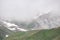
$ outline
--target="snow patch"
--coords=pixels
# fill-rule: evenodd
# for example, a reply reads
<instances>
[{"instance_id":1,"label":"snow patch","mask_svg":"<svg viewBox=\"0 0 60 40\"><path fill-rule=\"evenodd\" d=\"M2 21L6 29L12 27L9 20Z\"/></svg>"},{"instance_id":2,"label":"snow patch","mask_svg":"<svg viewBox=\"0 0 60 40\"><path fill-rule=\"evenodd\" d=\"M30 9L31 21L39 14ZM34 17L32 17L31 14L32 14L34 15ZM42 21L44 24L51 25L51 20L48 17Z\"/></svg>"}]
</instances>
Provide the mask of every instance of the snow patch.
<instances>
[{"instance_id":1,"label":"snow patch","mask_svg":"<svg viewBox=\"0 0 60 40\"><path fill-rule=\"evenodd\" d=\"M9 35L4 36L7 37L9 37Z\"/></svg>"},{"instance_id":2,"label":"snow patch","mask_svg":"<svg viewBox=\"0 0 60 40\"><path fill-rule=\"evenodd\" d=\"M15 24L4 21L2 22L8 26L6 26L9 30L16 31L14 30L23 31L28 31L28 30L21 28L19 28L19 26Z\"/></svg>"},{"instance_id":3,"label":"snow patch","mask_svg":"<svg viewBox=\"0 0 60 40\"><path fill-rule=\"evenodd\" d=\"M17 26L17 25L10 23L4 21L2 22L8 26L8 27L13 26Z\"/></svg>"},{"instance_id":4,"label":"snow patch","mask_svg":"<svg viewBox=\"0 0 60 40\"><path fill-rule=\"evenodd\" d=\"M17 28L18 30L23 31L29 31L21 28Z\"/></svg>"},{"instance_id":5,"label":"snow patch","mask_svg":"<svg viewBox=\"0 0 60 40\"><path fill-rule=\"evenodd\" d=\"M13 31L17 29L14 28L8 28L8 29Z\"/></svg>"}]
</instances>

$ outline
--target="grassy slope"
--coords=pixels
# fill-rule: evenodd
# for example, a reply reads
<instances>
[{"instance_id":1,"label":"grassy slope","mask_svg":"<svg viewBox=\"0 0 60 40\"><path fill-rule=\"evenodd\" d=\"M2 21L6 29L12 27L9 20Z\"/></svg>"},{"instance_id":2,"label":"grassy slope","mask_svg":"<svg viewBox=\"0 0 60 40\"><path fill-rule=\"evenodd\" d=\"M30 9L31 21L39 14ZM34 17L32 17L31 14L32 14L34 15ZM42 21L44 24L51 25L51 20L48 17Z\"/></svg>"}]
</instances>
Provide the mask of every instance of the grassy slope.
<instances>
[{"instance_id":1,"label":"grassy slope","mask_svg":"<svg viewBox=\"0 0 60 40\"><path fill-rule=\"evenodd\" d=\"M21 32L15 33L6 39L7 40L60 40L60 28L55 29L47 30L35 31L25 32Z\"/></svg>"}]
</instances>

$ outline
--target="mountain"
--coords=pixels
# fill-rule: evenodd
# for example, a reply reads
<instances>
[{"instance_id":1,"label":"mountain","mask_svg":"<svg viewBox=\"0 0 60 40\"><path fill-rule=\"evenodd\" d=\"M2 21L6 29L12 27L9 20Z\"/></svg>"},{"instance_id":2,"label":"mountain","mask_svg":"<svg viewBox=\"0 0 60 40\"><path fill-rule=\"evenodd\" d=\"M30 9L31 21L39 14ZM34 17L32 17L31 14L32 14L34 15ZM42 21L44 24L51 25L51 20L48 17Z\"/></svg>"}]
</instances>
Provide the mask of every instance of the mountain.
<instances>
[{"instance_id":1,"label":"mountain","mask_svg":"<svg viewBox=\"0 0 60 40\"><path fill-rule=\"evenodd\" d=\"M45 15L40 15L35 19L31 20L31 22L25 22L13 21L9 22L10 24L12 22L13 24L18 25L19 28L17 30L20 28L21 28L27 31L28 30L36 30L49 29L56 28L60 26L60 17L59 13L51 12L47 13L43 14ZM14 28L13 27L13 29L14 29Z\"/></svg>"},{"instance_id":2,"label":"mountain","mask_svg":"<svg viewBox=\"0 0 60 40\"><path fill-rule=\"evenodd\" d=\"M37 17L39 17L33 20L29 25L28 27L30 27L32 30L38 30L38 29L41 30L41 29L52 29L52 28L56 28L60 26L60 15L58 15L58 13L55 14L50 12L50 13L46 13L46 14ZM57 14L57 15L56 15Z\"/></svg>"},{"instance_id":3,"label":"mountain","mask_svg":"<svg viewBox=\"0 0 60 40\"><path fill-rule=\"evenodd\" d=\"M49 29L39 30L35 30L26 32L22 32L14 33L7 38L5 39L8 40L60 40L60 28L53 28L55 29L51 29L47 30Z\"/></svg>"},{"instance_id":4,"label":"mountain","mask_svg":"<svg viewBox=\"0 0 60 40\"><path fill-rule=\"evenodd\" d=\"M60 15L58 15L56 14L56 15L54 13L51 13L52 12L43 15L38 16L38 18L32 20L31 22L7 21L6 20L2 20L0 21L0 29L2 29L3 31L0 30L1 34L2 34L3 31L4 31L4 36L6 36L6 37L8 38L8 40L49 40L49 39L52 40L52 38L53 38L53 40L56 40L54 39L56 37L56 39L59 39L60 38L60 36L58 36L60 32L59 31L60 31L60 28L57 27L60 27ZM6 35L7 33L11 33L10 31L13 31L14 33L12 33L12 35L10 34L9 37L7 37L8 35ZM56 35L57 35L57 38ZM45 38L46 35L46 38ZM54 33L56 33L54 34ZM50 35L52 35L50 36ZM40 38L40 37L42 37ZM3 29L4 29L4 30ZM55 32L56 31L56 32ZM16 32L16 33L15 33ZM53 33L54 32L54 33ZM33 36L32 36L33 35ZM40 36L39 35L40 35ZM55 36L55 37L54 37ZM54 38L53 37L54 37Z\"/></svg>"},{"instance_id":5,"label":"mountain","mask_svg":"<svg viewBox=\"0 0 60 40\"><path fill-rule=\"evenodd\" d=\"M2 21L7 29L9 29L9 30L17 32L18 31L25 31L32 30L36 30L49 29L56 28L60 26L59 23L60 25L60 15L57 15L60 13L56 13L50 12L51 13L46 13L43 15L38 16L35 20L34 18L31 22L23 22L12 20L13 21L8 21L4 20Z\"/></svg>"}]
</instances>

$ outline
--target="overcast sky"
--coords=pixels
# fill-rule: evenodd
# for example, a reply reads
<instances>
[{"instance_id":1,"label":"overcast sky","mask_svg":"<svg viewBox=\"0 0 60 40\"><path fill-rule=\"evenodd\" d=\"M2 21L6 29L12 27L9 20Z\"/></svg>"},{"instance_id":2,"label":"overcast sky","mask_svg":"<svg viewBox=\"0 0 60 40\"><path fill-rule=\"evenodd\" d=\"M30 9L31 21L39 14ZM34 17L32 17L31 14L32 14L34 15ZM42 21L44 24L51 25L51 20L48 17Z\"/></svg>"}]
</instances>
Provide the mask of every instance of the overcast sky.
<instances>
[{"instance_id":1,"label":"overcast sky","mask_svg":"<svg viewBox=\"0 0 60 40\"><path fill-rule=\"evenodd\" d=\"M13 19L22 20L28 20L32 19L37 16L37 15L46 13L52 11L59 11L60 9L60 0L0 0L0 16L4 17L8 19L13 18Z\"/></svg>"}]
</instances>

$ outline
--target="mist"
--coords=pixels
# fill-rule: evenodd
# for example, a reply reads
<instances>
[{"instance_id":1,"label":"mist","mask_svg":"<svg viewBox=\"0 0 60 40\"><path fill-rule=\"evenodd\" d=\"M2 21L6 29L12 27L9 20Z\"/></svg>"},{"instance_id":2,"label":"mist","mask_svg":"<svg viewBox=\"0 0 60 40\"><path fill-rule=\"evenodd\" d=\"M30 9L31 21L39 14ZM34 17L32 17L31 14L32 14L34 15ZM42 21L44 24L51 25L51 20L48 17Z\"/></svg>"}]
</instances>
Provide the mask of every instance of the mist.
<instances>
[{"instance_id":1,"label":"mist","mask_svg":"<svg viewBox=\"0 0 60 40\"><path fill-rule=\"evenodd\" d=\"M60 0L0 0L0 17L2 17L6 19L13 19L25 21L26 20L30 20L38 16L39 15L53 11L59 12L60 8Z\"/></svg>"}]
</instances>

